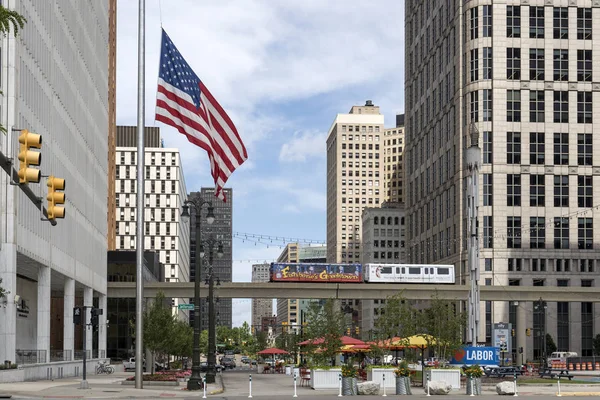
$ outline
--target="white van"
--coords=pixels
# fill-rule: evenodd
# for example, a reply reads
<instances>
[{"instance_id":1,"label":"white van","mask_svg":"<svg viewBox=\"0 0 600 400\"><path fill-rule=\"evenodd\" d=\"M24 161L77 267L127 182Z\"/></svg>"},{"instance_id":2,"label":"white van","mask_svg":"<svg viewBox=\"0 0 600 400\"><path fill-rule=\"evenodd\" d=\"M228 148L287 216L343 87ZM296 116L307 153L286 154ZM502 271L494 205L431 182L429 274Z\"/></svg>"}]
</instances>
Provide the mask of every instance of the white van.
<instances>
[{"instance_id":1,"label":"white van","mask_svg":"<svg viewBox=\"0 0 600 400\"><path fill-rule=\"evenodd\" d=\"M552 364L561 363L566 363L568 358L571 357L578 357L578 354L575 352L553 352L548 359L547 363L549 367L552 367Z\"/></svg>"}]
</instances>

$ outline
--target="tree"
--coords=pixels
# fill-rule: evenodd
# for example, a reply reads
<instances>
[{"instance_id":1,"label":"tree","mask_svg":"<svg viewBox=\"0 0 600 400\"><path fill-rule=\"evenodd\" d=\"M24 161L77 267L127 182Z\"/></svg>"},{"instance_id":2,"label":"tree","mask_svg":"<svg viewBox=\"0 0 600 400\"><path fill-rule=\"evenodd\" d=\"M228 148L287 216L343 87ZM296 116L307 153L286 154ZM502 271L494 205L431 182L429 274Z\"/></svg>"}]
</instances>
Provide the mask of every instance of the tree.
<instances>
[{"instance_id":1,"label":"tree","mask_svg":"<svg viewBox=\"0 0 600 400\"><path fill-rule=\"evenodd\" d=\"M5 289L1 286L0 287L0 299L4 298L6 295L10 293L9 291ZM0 285L2 282L2 278L0 278Z\"/></svg>"},{"instance_id":2,"label":"tree","mask_svg":"<svg viewBox=\"0 0 600 400\"><path fill-rule=\"evenodd\" d=\"M328 364L335 356L342 345L341 338L344 334L346 322L345 317L339 306L339 303L333 299L328 299L322 307L319 303L311 303L307 315L307 320L308 324L305 331L307 335L310 339L314 339L323 338L323 342L318 345L311 344L307 346L308 351L313 353L313 359L318 364ZM317 348L319 348L319 352L313 352Z\"/></svg>"},{"instance_id":3,"label":"tree","mask_svg":"<svg viewBox=\"0 0 600 400\"><path fill-rule=\"evenodd\" d=\"M546 354L544 354L544 359L546 356L546 355L551 353L557 351L557 347L551 335L549 333L547 334L546 335Z\"/></svg>"},{"instance_id":4,"label":"tree","mask_svg":"<svg viewBox=\"0 0 600 400\"><path fill-rule=\"evenodd\" d=\"M378 319L376 320L375 325L378 333L379 339L386 339L396 337L407 338L418 333L418 321L416 318L416 311L410 303L403 298L402 293L388 297Z\"/></svg>"},{"instance_id":5,"label":"tree","mask_svg":"<svg viewBox=\"0 0 600 400\"><path fill-rule=\"evenodd\" d=\"M21 28L23 30L24 25L27 20L20 14L13 10L10 10L0 5L0 32L6 35L10 31L11 25L12 27L15 38Z\"/></svg>"},{"instance_id":6,"label":"tree","mask_svg":"<svg viewBox=\"0 0 600 400\"><path fill-rule=\"evenodd\" d=\"M431 335L431 337L425 336L429 348L433 348L437 356L443 359L447 359L450 354L452 354L461 347L463 343L462 336L467 321L467 317L466 313L462 312L457 302L453 301L440 299L436 291L432 296L428 309L424 310L421 316L421 325L423 332Z\"/></svg>"},{"instance_id":7,"label":"tree","mask_svg":"<svg viewBox=\"0 0 600 400\"><path fill-rule=\"evenodd\" d=\"M193 328L186 322L179 320L175 320L171 332L171 337L165 350L166 353L178 357L187 357L192 356L193 348Z\"/></svg>"},{"instance_id":8,"label":"tree","mask_svg":"<svg viewBox=\"0 0 600 400\"><path fill-rule=\"evenodd\" d=\"M597 334L593 340L593 347L594 355L600 355L600 334Z\"/></svg>"},{"instance_id":9,"label":"tree","mask_svg":"<svg viewBox=\"0 0 600 400\"><path fill-rule=\"evenodd\" d=\"M144 337L144 343L146 347L152 354L153 358L160 353L166 353L170 347L170 343L173 339L172 336L174 329L176 318L172 315L171 308L165 302L165 298L163 292L158 292L152 304L144 313L143 327ZM154 365L151 365L151 372L154 373Z\"/></svg>"}]
</instances>

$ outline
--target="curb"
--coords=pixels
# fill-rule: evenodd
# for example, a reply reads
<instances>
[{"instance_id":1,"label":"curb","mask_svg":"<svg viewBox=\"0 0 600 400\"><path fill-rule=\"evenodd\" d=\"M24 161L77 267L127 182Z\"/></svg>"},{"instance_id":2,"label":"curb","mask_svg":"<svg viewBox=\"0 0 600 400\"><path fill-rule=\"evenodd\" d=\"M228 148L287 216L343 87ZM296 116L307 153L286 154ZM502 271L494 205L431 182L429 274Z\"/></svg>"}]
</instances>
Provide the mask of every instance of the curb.
<instances>
[{"instance_id":1,"label":"curb","mask_svg":"<svg viewBox=\"0 0 600 400\"><path fill-rule=\"evenodd\" d=\"M600 392L562 392L561 390L561 397L565 397L569 396L571 397L578 396L576 397L591 396L600 396Z\"/></svg>"},{"instance_id":2,"label":"curb","mask_svg":"<svg viewBox=\"0 0 600 400\"><path fill-rule=\"evenodd\" d=\"M208 395L212 395L221 394L225 392L225 388L223 380L222 375L219 375L219 379L221 384L221 389L217 389L212 391L208 393Z\"/></svg>"}]
</instances>

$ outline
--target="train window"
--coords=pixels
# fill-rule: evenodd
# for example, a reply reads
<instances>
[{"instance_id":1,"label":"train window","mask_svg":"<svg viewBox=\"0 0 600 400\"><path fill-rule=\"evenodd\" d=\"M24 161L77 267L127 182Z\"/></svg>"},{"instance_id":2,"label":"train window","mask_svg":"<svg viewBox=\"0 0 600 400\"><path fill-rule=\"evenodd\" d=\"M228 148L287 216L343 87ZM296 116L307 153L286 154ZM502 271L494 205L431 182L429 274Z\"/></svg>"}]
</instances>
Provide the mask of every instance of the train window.
<instances>
[{"instance_id":1,"label":"train window","mask_svg":"<svg viewBox=\"0 0 600 400\"><path fill-rule=\"evenodd\" d=\"M424 271L425 274L428 274L429 272L429 268L425 268Z\"/></svg>"},{"instance_id":2,"label":"train window","mask_svg":"<svg viewBox=\"0 0 600 400\"><path fill-rule=\"evenodd\" d=\"M400 267L396 267L396 274L399 274L400 272Z\"/></svg>"},{"instance_id":3,"label":"train window","mask_svg":"<svg viewBox=\"0 0 600 400\"><path fill-rule=\"evenodd\" d=\"M407 273L405 271L405 267L402 267L402 274L403 274Z\"/></svg>"},{"instance_id":4,"label":"train window","mask_svg":"<svg viewBox=\"0 0 600 400\"><path fill-rule=\"evenodd\" d=\"M442 268L438 267L437 270L437 274L440 275L449 275L449 268Z\"/></svg>"},{"instance_id":5,"label":"train window","mask_svg":"<svg viewBox=\"0 0 600 400\"><path fill-rule=\"evenodd\" d=\"M421 269L417 267L409 267L409 274L419 274L421 273Z\"/></svg>"},{"instance_id":6,"label":"train window","mask_svg":"<svg viewBox=\"0 0 600 400\"><path fill-rule=\"evenodd\" d=\"M391 274L392 272L392 267L381 267L380 272L383 274Z\"/></svg>"}]
</instances>

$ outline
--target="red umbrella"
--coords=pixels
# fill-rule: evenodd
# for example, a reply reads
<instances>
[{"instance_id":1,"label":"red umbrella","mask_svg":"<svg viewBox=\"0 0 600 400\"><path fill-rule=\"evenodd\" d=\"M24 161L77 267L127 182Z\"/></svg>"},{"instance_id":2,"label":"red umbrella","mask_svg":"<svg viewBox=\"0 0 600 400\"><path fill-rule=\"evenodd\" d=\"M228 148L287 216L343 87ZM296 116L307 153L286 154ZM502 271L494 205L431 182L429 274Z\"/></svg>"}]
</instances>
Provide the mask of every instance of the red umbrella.
<instances>
[{"instance_id":1,"label":"red umbrella","mask_svg":"<svg viewBox=\"0 0 600 400\"><path fill-rule=\"evenodd\" d=\"M353 338L348 336L342 336L340 339L343 346L348 345L366 345L366 343L358 339ZM319 338L315 339L311 339L298 343L298 345L307 345L311 344L318 345L323 343L324 342L324 338Z\"/></svg>"},{"instance_id":2,"label":"red umbrella","mask_svg":"<svg viewBox=\"0 0 600 400\"><path fill-rule=\"evenodd\" d=\"M281 349L275 348L269 348L256 353L259 355L265 355L284 354L288 354L290 353L286 351Z\"/></svg>"}]
</instances>

